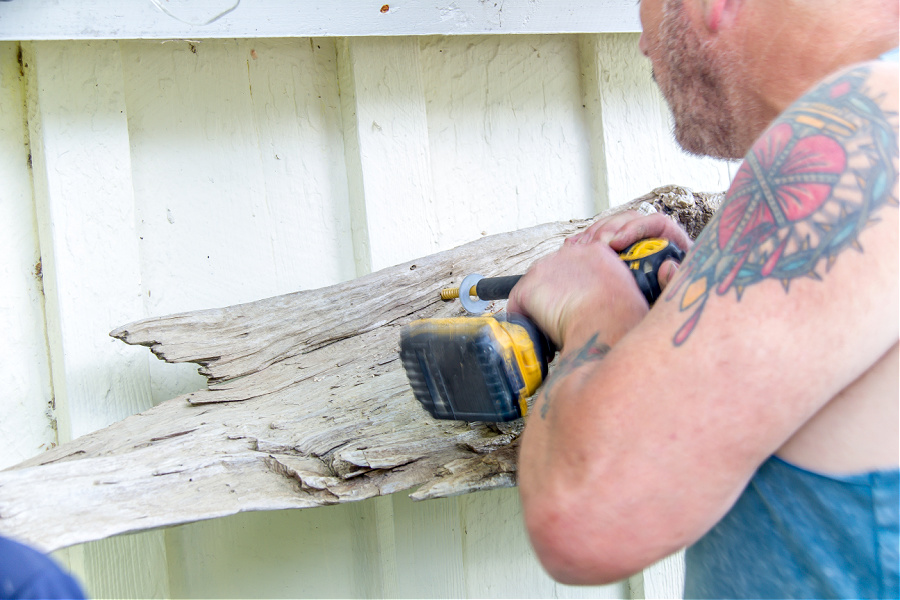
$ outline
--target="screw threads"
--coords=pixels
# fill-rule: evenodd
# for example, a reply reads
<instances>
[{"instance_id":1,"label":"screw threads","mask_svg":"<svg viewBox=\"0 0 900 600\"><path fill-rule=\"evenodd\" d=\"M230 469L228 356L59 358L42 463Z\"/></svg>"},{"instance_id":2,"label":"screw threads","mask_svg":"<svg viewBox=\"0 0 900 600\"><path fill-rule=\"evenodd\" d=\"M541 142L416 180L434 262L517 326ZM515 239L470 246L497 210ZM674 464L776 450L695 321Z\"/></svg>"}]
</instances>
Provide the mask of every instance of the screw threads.
<instances>
[{"instance_id":1,"label":"screw threads","mask_svg":"<svg viewBox=\"0 0 900 600\"><path fill-rule=\"evenodd\" d=\"M440 291L440 296L442 300L447 301L455 299L459 297L459 288L445 288Z\"/></svg>"}]
</instances>

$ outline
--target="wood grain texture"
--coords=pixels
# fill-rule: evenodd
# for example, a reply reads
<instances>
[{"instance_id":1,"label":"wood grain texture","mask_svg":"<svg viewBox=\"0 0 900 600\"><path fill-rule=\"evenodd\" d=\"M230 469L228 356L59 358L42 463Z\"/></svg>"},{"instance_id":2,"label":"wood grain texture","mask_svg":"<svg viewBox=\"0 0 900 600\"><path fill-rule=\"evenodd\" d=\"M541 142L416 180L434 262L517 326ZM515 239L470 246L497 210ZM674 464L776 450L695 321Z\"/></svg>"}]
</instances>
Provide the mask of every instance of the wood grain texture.
<instances>
[{"instance_id":1,"label":"wood grain texture","mask_svg":"<svg viewBox=\"0 0 900 600\"><path fill-rule=\"evenodd\" d=\"M415 318L461 315L459 304L440 302L436 290L475 271L488 275L522 272L536 259L558 248L564 238L585 227L591 221L570 221L487 237L455 249L392 267L346 283L225 308L200 311L140 321L115 330L110 334L130 344L145 345L166 362L196 362L209 380L209 388L164 403L0 473L0 530L47 550L118 534L248 511L308 507L354 501L420 486L412 497L422 499L515 485L516 440L522 422L500 426L429 419L413 398L397 356L399 327ZM674 187L645 197L664 211L666 199L697 200L680 211L688 216L718 195L695 195Z\"/></svg>"}]
</instances>

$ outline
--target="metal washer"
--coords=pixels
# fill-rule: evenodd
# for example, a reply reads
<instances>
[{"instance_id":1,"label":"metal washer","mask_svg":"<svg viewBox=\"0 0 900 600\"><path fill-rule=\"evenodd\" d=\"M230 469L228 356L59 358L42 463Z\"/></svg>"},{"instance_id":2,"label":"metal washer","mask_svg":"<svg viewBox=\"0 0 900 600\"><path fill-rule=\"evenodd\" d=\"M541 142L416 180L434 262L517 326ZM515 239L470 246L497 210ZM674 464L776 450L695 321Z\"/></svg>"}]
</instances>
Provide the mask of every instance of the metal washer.
<instances>
[{"instance_id":1,"label":"metal washer","mask_svg":"<svg viewBox=\"0 0 900 600\"><path fill-rule=\"evenodd\" d=\"M464 308L469 314L480 315L486 311L489 304L487 300L473 299L468 292L484 277L476 272L465 277L459 287L459 298Z\"/></svg>"}]
</instances>

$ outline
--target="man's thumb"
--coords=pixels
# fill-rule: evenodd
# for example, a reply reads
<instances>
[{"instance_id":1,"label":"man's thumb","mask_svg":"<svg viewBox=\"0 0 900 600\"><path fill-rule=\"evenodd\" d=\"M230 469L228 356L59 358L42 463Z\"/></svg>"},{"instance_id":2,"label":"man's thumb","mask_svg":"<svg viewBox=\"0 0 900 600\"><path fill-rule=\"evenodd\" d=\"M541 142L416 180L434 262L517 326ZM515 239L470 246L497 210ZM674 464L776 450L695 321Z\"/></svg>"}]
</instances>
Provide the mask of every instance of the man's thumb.
<instances>
[{"instance_id":1,"label":"man's thumb","mask_svg":"<svg viewBox=\"0 0 900 600\"><path fill-rule=\"evenodd\" d=\"M681 264L673 260L666 260L660 267L657 276L658 281L661 289L665 289L669 282L674 278L678 271Z\"/></svg>"}]
</instances>

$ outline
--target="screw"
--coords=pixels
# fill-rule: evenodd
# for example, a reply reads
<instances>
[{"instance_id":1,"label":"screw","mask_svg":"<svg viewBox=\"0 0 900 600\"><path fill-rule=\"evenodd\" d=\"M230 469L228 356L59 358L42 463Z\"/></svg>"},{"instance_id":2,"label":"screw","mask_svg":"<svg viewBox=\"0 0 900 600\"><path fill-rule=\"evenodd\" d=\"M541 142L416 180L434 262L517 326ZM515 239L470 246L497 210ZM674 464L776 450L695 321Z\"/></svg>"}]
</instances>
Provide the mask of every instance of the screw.
<instances>
[{"instance_id":1,"label":"screw","mask_svg":"<svg viewBox=\"0 0 900 600\"><path fill-rule=\"evenodd\" d=\"M460 293L459 288L445 288L440 291L440 296L442 300L447 301L459 298ZM470 296L477 296L476 286L472 286L469 292Z\"/></svg>"}]
</instances>

